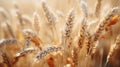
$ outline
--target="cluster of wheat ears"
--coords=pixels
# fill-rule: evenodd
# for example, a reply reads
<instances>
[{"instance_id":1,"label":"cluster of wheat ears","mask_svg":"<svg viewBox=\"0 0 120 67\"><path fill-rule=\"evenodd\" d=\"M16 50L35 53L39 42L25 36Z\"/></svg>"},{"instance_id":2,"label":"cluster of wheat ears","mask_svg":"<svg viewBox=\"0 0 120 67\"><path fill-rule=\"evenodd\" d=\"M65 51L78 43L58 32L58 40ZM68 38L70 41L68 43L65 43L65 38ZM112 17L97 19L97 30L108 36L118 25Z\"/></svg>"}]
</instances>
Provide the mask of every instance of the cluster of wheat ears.
<instances>
[{"instance_id":1,"label":"cluster of wheat ears","mask_svg":"<svg viewBox=\"0 0 120 67\"><path fill-rule=\"evenodd\" d=\"M0 19L0 67L120 67L120 33L119 35L120 27L120 20L119 22L120 11L119 4L120 0L114 0L112 4L107 3L103 4L103 0L96 0L96 2L93 10L90 13L89 6L86 1L82 0L80 0L77 2L78 0L70 0L76 3L73 5L75 6L69 7L70 9L67 16L61 11L54 12L50 6L48 6L47 1L40 0L40 9L36 9L36 10L33 14L33 18L31 18L23 13L20 9L17 1L13 2L13 11L11 15L9 15L9 11L8 13L4 8L0 7L0 17L2 20ZM118 29L114 28L116 25ZM107 6L107 8L103 9L103 8ZM79 14L76 13L81 13ZM117 30L115 31L112 30ZM118 31L117 33L115 32Z\"/></svg>"}]
</instances>

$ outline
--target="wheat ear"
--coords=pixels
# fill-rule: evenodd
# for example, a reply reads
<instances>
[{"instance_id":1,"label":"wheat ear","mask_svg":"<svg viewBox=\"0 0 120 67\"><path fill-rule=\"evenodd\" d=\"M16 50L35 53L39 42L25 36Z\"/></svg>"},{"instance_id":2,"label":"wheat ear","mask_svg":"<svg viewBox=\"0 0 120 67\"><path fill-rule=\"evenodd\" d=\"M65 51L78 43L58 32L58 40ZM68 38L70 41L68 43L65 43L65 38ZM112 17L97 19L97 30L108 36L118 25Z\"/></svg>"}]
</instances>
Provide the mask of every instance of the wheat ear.
<instances>
[{"instance_id":1,"label":"wheat ear","mask_svg":"<svg viewBox=\"0 0 120 67\"><path fill-rule=\"evenodd\" d=\"M5 46L3 45L13 44L17 44L19 42L14 38L10 38L8 39L4 39L0 41L0 47Z\"/></svg>"},{"instance_id":2,"label":"wheat ear","mask_svg":"<svg viewBox=\"0 0 120 67\"><path fill-rule=\"evenodd\" d=\"M25 26L23 26L24 24L23 25L22 13L20 11L19 7L18 7L17 3L14 3L14 7L16 11L17 17L22 28Z\"/></svg>"},{"instance_id":3,"label":"wheat ear","mask_svg":"<svg viewBox=\"0 0 120 67\"><path fill-rule=\"evenodd\" d=\"M6 65L7 63L7 67L12 67L11 61L10 60L6 53L1 50L0 51L2 53L2 57L4 61L3 61Z\"/></svg>"},{"instance_id":4,"label":"wheat ear","mask_svg":"<svg viewBox=\"0 0 120 67\"><path fill-rule=\"evenodd\" d=\"M57 19L54 13L50 10L46 4L46 2L44 1L42 1L42 7L44 12L49 25L49 27L50 27L53 34L54 41L56 39L55 36L57 37L58 40L57 28L56 30L56 25L55 25L57 21Z\"/></svg>"},{"instance_id":5,"label":"wheat ear","mask_svg":"<svg viewBox=\"0 0 120 67\"><path fill-rule=\"evenodd\" d=\"M30 29L25 29L23 30L24 36L25 37L27 44L26 42L26 46L29 46L29 42L32 41L34 43L35 43L36 46L41 50L42 50L41 45L42 41L40 39L36 34L35 32Z\"/></svg>"},{"instance_id":6,"label":"wheat ear","mask_svg":"<svg viewBox=\"0 0 120 67\"><path fill-rule=\"evenodd\" d=\"M105 29L106 27L110 22L110 21L114 16L115 14L116 16L116 12L117 14L119 10L116 6L115 8L113 8L109 11L107 15L104 19L99 25L96 31L92 36L92 43L91 47L89 51L90 55L92 53L91 50L92 52L92 47L94 47L94 43L99 40L100 37L102 33Z\"/></svg>"},{"instance_id":7,"label":"wheat ear","mask_svg":"<svg viewBox=\"0 0 120 67\"><path fill-rule=\"evenodd\" d=\"M39 15L35 12L33 16L34 16L33 19L34 21L34 25L33 23L34 26L34 28L38 34L40 30L39 23Z\"/></svg>"},{"instance_id":8,"label":"wheat ear","mask_svg":"<svg viewBox=\"0 0 120 67\"><path fill-rule=\"evenodd\" d=\"M15 37L15 36L13 32L13 30L9 24L8 23L7 21L6 23L7 27L10 34L14 39Z\"/></svg>"},{"instance_id":9,"label":"wheat ear","mask_svg":"<svg viewBox=\"0 0 120 67\"><path fill-rule=\"evenodd\" d=\"M59 51L64 49L62 47L50 46L48 47L47 48L43 50L38 53L34 60L34 62L38 62L36 61L40 60L47 55L52 52L54 52Z\"/></svg>"},{"instance_id":10,"label":"wheat ear","mask_svg":"<svg viewBox=\"0 0 120 67\"><path fill-rule=\"evenodd\" d=\"M69 40L71 39L71 35L73 26L74 16L74 11L75 10L71 9L68 16L65 28L65 41L67 46L71 46L71 42ZM68 45L67 43L68 41Z\"/></svg>"},{"instance_id":11,"label":"wheat ear","mask_svg":"<svg viewBox=\"0 0 120 67\"><path fill-rule=\"evenodd\" d=\"M12 62L13 65L18 62L19 58L20 58L29 54L30 53L36 52L35 51L35 49L33 48L27 48L17 53L14 58Z\"/></svg>"}]
</instances>

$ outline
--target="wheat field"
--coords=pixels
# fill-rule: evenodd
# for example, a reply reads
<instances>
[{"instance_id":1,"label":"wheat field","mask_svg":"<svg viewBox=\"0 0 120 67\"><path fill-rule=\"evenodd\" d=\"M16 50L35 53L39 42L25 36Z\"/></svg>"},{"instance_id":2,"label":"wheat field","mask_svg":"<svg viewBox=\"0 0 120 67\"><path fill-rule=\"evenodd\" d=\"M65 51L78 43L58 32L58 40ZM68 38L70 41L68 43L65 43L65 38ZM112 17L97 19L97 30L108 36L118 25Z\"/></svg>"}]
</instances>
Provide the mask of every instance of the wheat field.
<instances>
[{"instance_id":1,"label":"wheat field","mask_svg":"<svg viewBox=\"0 0 120 67\"><path fill-rule=\"evenodd\" d=\"M120 13L120 0L0 0L0 67L120 67Z\"/></svg>"}]
</instances>

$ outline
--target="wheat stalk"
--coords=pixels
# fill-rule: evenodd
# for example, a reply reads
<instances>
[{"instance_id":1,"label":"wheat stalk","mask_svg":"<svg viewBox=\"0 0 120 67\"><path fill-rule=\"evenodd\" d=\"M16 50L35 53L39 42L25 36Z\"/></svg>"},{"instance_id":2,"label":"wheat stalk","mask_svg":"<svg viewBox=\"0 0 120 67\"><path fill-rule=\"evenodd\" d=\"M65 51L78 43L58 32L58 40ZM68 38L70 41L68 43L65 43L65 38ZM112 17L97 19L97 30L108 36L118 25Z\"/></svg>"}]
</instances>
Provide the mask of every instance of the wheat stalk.
<instances>
[{"instance_id":1,"label":"wheat stalk","mask_svg":"<svg viewBox=\"0 0 120 67\"><path fill-rule=\"evenodd\" d=\"M0 8L0 12L5 19L5 21L9 19L9 15L5 9L1 7Z\"/></svg>"},{"instance_id":2,"label":"wheat stalk","mask_svg":"<svg viewBox=\"0 0 120 67\"><path fill-rule=\"evenodd\" d=\"M110 59L117 49L119 49L120 45L120 35L118 35L116 39L116 41L114 45L112 46L111 47L111 48L108 54L106 62L104 66L105 67L107 66L107 64L110 60Z\"/></svg>"},{"instance_id":3,"label":"wheat stalk","mask_svg":"<svg viewBox=\"0 0 120 67\"><path fill-rule=\"evenodd\" d=\"M14 39L15 37L15 36L11 27L8 23L7 21L6 23L7 27L10 34Z\"/></svg>"}]
</instances>

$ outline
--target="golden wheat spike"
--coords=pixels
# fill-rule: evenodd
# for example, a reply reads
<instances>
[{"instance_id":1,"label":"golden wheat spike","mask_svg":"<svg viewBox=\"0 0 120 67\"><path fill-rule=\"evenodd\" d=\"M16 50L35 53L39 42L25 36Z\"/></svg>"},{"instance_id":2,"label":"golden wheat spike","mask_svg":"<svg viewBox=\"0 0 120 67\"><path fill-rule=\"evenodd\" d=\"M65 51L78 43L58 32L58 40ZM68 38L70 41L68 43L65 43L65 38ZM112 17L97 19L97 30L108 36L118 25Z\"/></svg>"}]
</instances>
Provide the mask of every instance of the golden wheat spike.
<instances>
[{"instance_id":1,"label":"golden wheat spike","mask_svg":"<svg viewBox=\"0 0 120 67\"><path fill-rule=\"evenodd\" d=\"M65 38L69 38L72 31L74 18L74 10L72 10L74 9L70 10L67 20L65 30Z\"/></svg>"},{"instance_id":2,"label":"golden wheat spike","mask_svg":"<svg viewBox=\"0 0 120 67\"><path fill-rule=\"evenodd\" d=\"M33 42L33 44L34 42L36 46L41 50L43 49L40 47L41 42L42 43L40 39L35 32L30 29L24 29L23 31L25 39L26 37L27 44L29 44L29 40ZM26 44L26 46L27 46L27 45Z\"/></svg>"},{"instance_id":3,"label":"golden wheat spike","mask_svg":"<svg viewBox=\"0 0 120 67\"><path fill-rule=\"evenodd\" d=\"M86 54L91 56L92 52L94 52L94 50L96 50L96 48L98 46L98 44L96 45L95 44L97 43L98 40L99 40L100 36L104 29L105 30L105 27L107 26L111 19L112 19L113 16L116 15L116 13L118 13L119 9L115 7L115 8L112 8L104 19L100 24L98 27L95 33L93 34L91 39L93 39L91 40L91 45L89 49L88 54ZM95 48L94 47L95 47ZM94 49L93 48L94 48Z\"/></svg>"},{"instance_id":4,"label":"golden wheat spike","mask_svg":"<svg viewBox=\"0 0 120 67\"><path fill-rule=\"evenodd\" d=\"M111 47L107 57L107 59L104 67L106 67L108 62L110 61L110 59L113 55L117 49L120 49L120 35L118 35L116 39L116 41L114 45L112 46Z\"/></svg>"},{"instance_id":5,"label":"golden wheat spike","mask_svg":"<svg viewBox=\"0 0 120 67\"><path fill-rule=\"evenodd\" d=\"M94 37L93 41L97 41L99 39L100 35L105 28L107 24L108 25L113 16L118 13L119 9L116 7L114 8L112 8L104 19L100 24L97 29L94 35Z\"/></svg>"},{"instance_id":6,"label":"golden wheat spike","mask_svg":"<svg viewBox=\"0 0 120 67\"><path fill-rule=\"evenodd\" d=\"M13 65L18 62L20 58L29 54L35 52L35 49L33 48L27 48L19 52L15 55L13 60L12 63Z\"/></svg>"},{"instance_id":7,"label":"golden wheat spike","mask_svg":"<svg viewBox=\"0 0 120 67\"><path fill-rule=\"evenodd\" d=\"M53 35L53 41L54 41L58 40L58 36L56 27L57 17L55 14L56 13L52 13L54 12L47 7L49 6L47 6L45 1L43 0L42 3L42 7L45 14L45 16L48 22L48 28L49 26L51 30Z\"/></svg>"},{"instance_id":8,"label":"golden wheat spike","mask_svg":"<svg viewBox=\"0 0 120 67\"><path fill-rule=\"evenodd\" d=\"M33 26L34 24L34 28L38 34L40 30L39 19L39 15L35 12L33 16L35 16L33 18L34 22Z\"/></svg>"},{"instance_id":9,"label":"golden wheat spike","mask_svg":"<svg viewBox=\"0 0 120 67\"><path fill-rule=\"evenodd\" d=\"M34 48L27 48L23 50L15 55L15 57L19 57L27 55L28 53L32 53L36 51L35 50Z\"/></svg>"},{"instance_id":10,"label":"golden wheat spike","mask_svg":"<svg viewBox=\"0 0 120 67\"><path fill-rule=\"evenodd\" d=\"M87 19L84 17L81 24L80 32L78 42L78 47L81 49L84 43L85 37L86 37L88 32L87 31Z\"/></svg>"},{"instance_id":11,"label":"golden wheat spike","mask_svg":"<svg viewBox=\"0 0 120 67\"><path fill-rule=\"evenodd\" d=\"M36 62L44 57L49 54L49 53L58 51L63 50L63 48L58 46L59 47L54 46L50 46L45 49L39 52L34 60L34 62Z\"/></svg>"},{"instance_id":12,"label":"golden wheat spike","mask_svg":"<svg viewBox=\"0 0 120 67\"><path fill-rule=\"evenodd\" d=\"M82 20L80 31L78 42L78 47L81 49L84 43L84 42L87 32L86 28L87 30L87 23L88 11L87 3L85 1L81 0L81 2L80 2L84 15L83 19Z\"/></svg>"},{"instance_id":13,"label":"golden wheat spike","mask_svg":"<svg viewBox=\"0 0 120 67\"><path fill-rule=\"evenodd\" d=\"M44 12L49 24L52 25L54 25L56 21L56 17L53 13L48 7L49 6L47 6L45 1L42 1L42 7L44 11Z\"/></svg>"},{"instance_id":14,"label":"golden wheat spike","mask_svg":"<svg viewBox=\"0 0 120 67\"><path fill-rule=\"evenodd\" d=\"M64 38L64 45L65 47L70 49L72 45L72 35L71 37L72 33L73 26L74 18L74 9L71 9L68 15L65 27ZM68 51L70 50L65 50Z\"/></svg>"},{"instance_id":15,"label":"golden wheat spike","mask_svg":"<svg viewBox=\"0 0 120 67\"><path fill-rule=\"evenodd\" d=\"M88 54L92 43L92 38L91 40L92 37L88 31L86 34L86 43L87 49L86 47L87 51L87 55Z\"/></svg>"},{"instance_id":16,"label":"golden wheat spike","mask_svg":"<svg viewBox=\"0 0 120 67\"><path fill-rule=\"evenodd\" d=\"M4 62L7 66L8 67L12 67L11 61L10 60L6 53L4 51L0 50L1 54L2 52L3 64Z\"/></svg>"}]
</instances>

